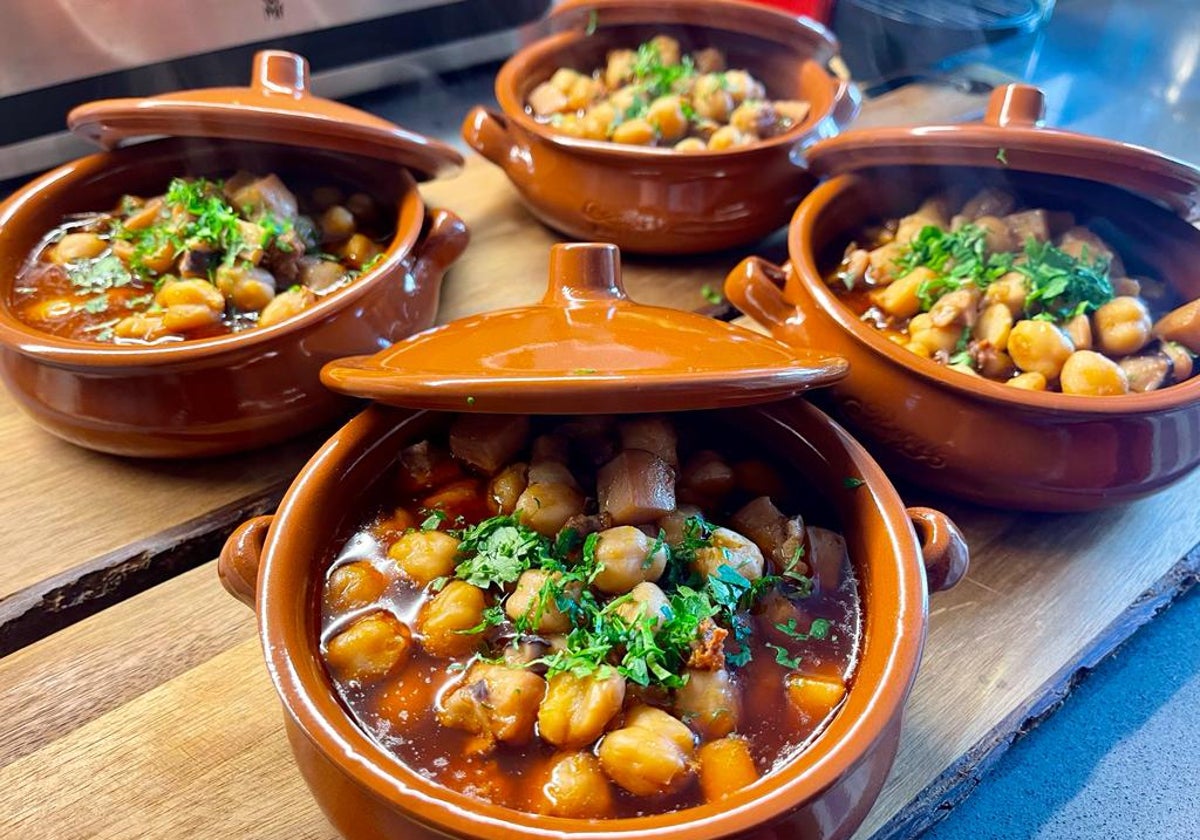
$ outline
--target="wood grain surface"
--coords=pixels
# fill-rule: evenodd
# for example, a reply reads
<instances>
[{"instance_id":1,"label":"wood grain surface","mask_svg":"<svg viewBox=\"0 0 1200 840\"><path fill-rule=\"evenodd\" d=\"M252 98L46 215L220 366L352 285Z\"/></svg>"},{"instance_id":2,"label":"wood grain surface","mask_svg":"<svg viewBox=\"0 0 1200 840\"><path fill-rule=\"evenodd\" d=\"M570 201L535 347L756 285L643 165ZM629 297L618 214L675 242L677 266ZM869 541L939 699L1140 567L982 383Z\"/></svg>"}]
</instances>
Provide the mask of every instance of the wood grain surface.
<instances>
[{"instance_id":1,"label":"wood grain surface","mask_svg":"<svg viewBox=\"0 0 1200 840\"><path fill-rule=\"evenodd\" d=\"M188 837L334 838L290 760L278 704L262 660L249 612L221 590L211 563L128 600L0 661L0 717L5 748L0 753L0 837L41 839L50 825L56 838ZM970 575L953 591L934 596L924 663L908 704L900 752L887 787L858 837L910 837L936 816L939 797L958 798L994 752L1069 690L1073 672L1090 665L1147 617L1147 603L1160 603L1195 577L1200 541L1200 472L1154 497L1104 513L1049 516L1018 515L935 501L955 517L974 549ZM920 800L920 819L906 808Z\"/></svg>"}]
</instances>

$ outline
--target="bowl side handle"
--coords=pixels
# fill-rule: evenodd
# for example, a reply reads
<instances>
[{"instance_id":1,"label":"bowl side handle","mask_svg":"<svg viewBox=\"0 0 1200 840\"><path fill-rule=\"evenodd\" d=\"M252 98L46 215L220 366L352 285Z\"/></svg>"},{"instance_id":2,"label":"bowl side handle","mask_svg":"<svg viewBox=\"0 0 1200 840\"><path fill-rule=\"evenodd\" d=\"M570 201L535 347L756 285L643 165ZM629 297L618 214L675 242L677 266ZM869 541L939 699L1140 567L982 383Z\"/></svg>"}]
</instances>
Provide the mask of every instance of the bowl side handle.
<instances>
[{"instance_id":1,"label":"bowl side handle","mask_svg":"<svg viewBox=\"0 0 1200 840\"><path fill-rule=\"evenodd\" d=\"M483 106L475 106L467 114L462 125L461 134L466 143L490 161L505 168L516 145L505 116Z\"/></svg>"},{"instance_id":2,"label":"bowl side handle","mask_svg":"<svg viewBox=\"0 0 1200 840\"><path fill-rule=\"evenodd\" d=\"M783 268L760 257L751 256L744 259L727 275L724 286L725 296L741 311L769 329L773 329L783 324L795 313L795 308L785 300L781 289L786 277Z\"/></svg>"},{"instance_id":3,"label":"bowl side handle","mask_svg":"<svg viewBox=\"0 0 1200 840\"><path fill-rule=\"evenodd\" d=\"M250 519L236 528L226 541L219 555L217 567L219 577L223 586L232 596L254 609L258 572L263 548L273 516L265 515Z\"/></svg>"},{"instance_id":4,"label":"bowl side handle","mask_svg":"<svg viewBox=\"0 0 1200 840\"><path fill-rule=\"evenodd\" d=\"M969 566L969 550L963 534L951 519L939 511L922 507L909 507L907 511L918 537L926 571L927 582L930 592L940 592L952 588L965 576Z\"/></svg>"},{"instance_id":5,"label":"bowl side handle","mask_svg":"<svg viewBox=\"0 0 1200 840\"><path fill-rule=\"evenodd\" d=\"M419 284L439 279L446 271L464 252L470 240L469 231L464 221L451 211L443 209L432 209L429 216L430 220L428 230L414 248L415 259L413 271Z\"/></svg>"}]
</instances>

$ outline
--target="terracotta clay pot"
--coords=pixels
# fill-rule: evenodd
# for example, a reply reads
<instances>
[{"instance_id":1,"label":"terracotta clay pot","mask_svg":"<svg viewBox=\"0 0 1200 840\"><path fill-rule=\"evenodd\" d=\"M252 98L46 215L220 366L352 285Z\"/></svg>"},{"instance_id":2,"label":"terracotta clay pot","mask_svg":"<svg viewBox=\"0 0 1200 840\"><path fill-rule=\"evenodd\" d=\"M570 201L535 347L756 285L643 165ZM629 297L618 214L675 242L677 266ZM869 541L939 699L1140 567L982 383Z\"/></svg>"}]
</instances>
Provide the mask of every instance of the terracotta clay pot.
<instances>
[{"instance_id":1,"label":"terracotta clay pot","mask_svg":"<svg viewBox=\"0 0 1200 840\"><path fill-rule=\"evenodd\" d=\"M938 589L952 586L965 571L967 559L961 536L944 515L927 509L906 509L879 467L843 430L809 404L796 400L768 406L691 414L687 422L755 439L786 474L800 476L827 499L840 520L861 591L866 642L844 706L825 729L795 760L723 802L656 816L597 822L544 817L486 803L437 785L394 758L358 727L337 699L319 653L319 600L326 567L367 511L373 490L401 449L449 423L450 415L372 406L340 430L299 474L274 517L259 517L239 527L223 549L218 568L228 591L255 607L268 667L284 707L287 733L300 770L330 822L347 838L493 838L502 834L515 840L569 836L580 840L752 838L802 837L825 840L848 837L867 814L885 779L896 753L903 704L916 673L927 622L927 582ZM846 476L862 477L864 485L847 487Z\"/></svg>"},{"instance_id":2,"label":"terracotta clay pot","mask_svg":"<svg viewBox=\"0 0 1200 840\"><path fill-rule=\"evenodd\" d=\"M575 238L613 242L628 251L667 254L713 251L757 240L784 225L798 200L814 185L800 153L808 142L835 134L857 114L860 98L853 85L832 75L825 66L836 53L836 42L824 28L808 20L740 0L668 0L649 4L634 0L593 0L565 4L553 12L547 24L555 33L520 50L499 71L494 89L503 114L478 106L467 115L461 131L468 144L505 171L529 210L544 223ZM679 153L663 148L634 147L568 137L538 122L524 110L528 93L562 66L586 71L603 64L609 49L630 48L660 33L677 36L688 50L712 45L725 51L730 67L746 68L764 83L771 99L805 99L812 105L808 119L783 135L728 151Z\"/></svg>"},{"instance_id":3,"label":"terracotta clay pot","mask_svg":"<svg viewBox=\"0 0 1200 840\"><path fill-rule=\"evenodd\" d=\"M446 210L427 214L411 174L395 164L333 151L233 140L169 139L97 154L67 164L26 185L0 206L0 375L21 408L48 431L82 446L116 454L153 457L192 457L247 449L285 439L337 418L351 403L321 387L318 372L327 361L351 353L368 352L431 325L435 315L443 273L465 248L468 237L464 223ZM123 193L150 195L162 192L172 178L183 174L225 176L238 169L333 182L390 200L398 225L381 263L353 284L279 325L213 338L146 347L118 346L56 338L18 321L11 309L15 275L40 239L69 213L112 207Z\"/></svg>"},{"instance_id":4,"label":"terracotta clay pot","mask_svg":"<svg viewBox=\"0 0 1200 840\"><path fill-rule=\"evenodd\" d=\"M1131 274L1145 273L1166 280L1184 300L1200 297L1200 275L1195 270L1200 232L1175 214L1195 212L1198 182L1194 170L1145 150L1038 127L1042 97L1033 89L1018 87L997 92L987 125L881 131L829 151L840 155L836 169L851 170L820 185L798 207L788 234L790 264L780 267L754 257L742 262L726 279L725 294L738 307L767 326L775 337L800 347L817 347L850 360L850 374L829 391L841 417L890 471L932 489L989 505L1037 511L1081 511L1112 505L1142 496L1177 480L1200 463L1200 377L1157 391L1106 398L1027 391L955 372L902 348L862 321L833 294L823 278L866 224L909 213L926 197L953 185L968 191L988 185L1012 189L1026 206L1071 210L1083 222L1098 220L1098 231L1117 248ZM1131 193L1155 194L1161 204ZM852 141L850 133L831 142Z\"/></svg>"}]
</instances>

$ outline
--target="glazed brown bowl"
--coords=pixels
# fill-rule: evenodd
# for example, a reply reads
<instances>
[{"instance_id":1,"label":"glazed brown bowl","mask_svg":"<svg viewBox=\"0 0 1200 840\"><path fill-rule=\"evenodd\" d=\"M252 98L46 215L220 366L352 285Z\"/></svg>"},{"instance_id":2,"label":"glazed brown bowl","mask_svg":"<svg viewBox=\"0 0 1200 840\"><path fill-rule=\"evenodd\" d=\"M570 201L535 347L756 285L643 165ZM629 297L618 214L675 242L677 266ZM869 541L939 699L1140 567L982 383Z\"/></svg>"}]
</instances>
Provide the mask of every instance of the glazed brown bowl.
<instances>
[{"instance_id":1,"label":"glazed brown bowl","mask_svg":"<svg viewBox=\"0 0 1200 840\"><path fill-rule=\"evenodd\" d=\"M927 509L905 509L891 484L866 452L825 415L801 400L764 407L691 414L689 422L756 439L785 474L812 487L815 496L827 499L845 534L862 595L864 644L845 705L820 735L792 762L718 804L642 818L593 821L538 816L483 802L435 784L393 757L363 732L340 703L323 666L319 648L319 606L325 570L368 511L373 490L402 449L450 422L446 413L400 411L373 405L340 430L300 473L274 516L252 519L233 533L221 554L219 570L227 590L255 607L268 668L284 707L287 734L301 772L329 820L346 838L493 838L502 835L518 840L570 836L581 840L805 837L820 840L848 837L865 816L882 785L896 754L903 704L915 676L926 631L927 586L949 588L964 574L968 557L959 532L944 515ZM845 477L861 476L865 483L851 489Z\"/></svg>"},{"instance_id":2,"label":"glazed brown bowl","mask_svg":"<svg viewBox=\"0 0 1200 840\"><path fill-rule=\"evenodd\" d=\"M318 372L326 361L353 353L368 352L433 324L443 273L465 248L468 236L462 221L444 210L427 213L409 171L394 164L332 151L234 140L169 139L79 158L34 180L0 205L0 375L19 406L46 430L81 446L122 455L154 457L193 457L249 449L291 437L333 420L353 403L322 388ZM240 168L330 183L368 192L394 208L397 229L380 263L349 286L281 324L224 336L153 346L116 346L58 338L23 324L12 311L13 285L19 270L40 239L69 213L109 208L125 193L152 195L163 191L172 177L183 175L225 176Z\"/></svg>"},{"instance_id":3,"label":"glazed brown bowl","mask_svg":"<svg viewBox=\"0 0 1200 840\"><path fill-rule=\"evenodd\" d=\"M765 324L778 339L803 347L817 347L850 360L850 374L829 391L840 417L890 471L934 490L993 506L1036 511L1084 511L1120 503L1150 493L1182 477L1200 462L1200 377L1153 392L1106 397L1027 391L949 370L892 342L860 319L834 295L823 278L867 223L910 213L926 197L951 185L966 190L990 185L1014 190L1026 206L1071 210L1081 221L1104 220L1098 231L1115 246L1130 271L1163 278L1185 300L1200 296L1200 231L1159 205L1122 190L1088 180L1030 172L925 165L876 167L830 179L810 194L795 212L788 238L790 264L781 268L754 257L743 262L726 278L726 295L743 311Z\"/></svg>"},{"instance_id":4,"label":"glazed brown bowl","mask_svg":"<svg viewBox=\"0 0 1200 840\"><path fill-rule=\"evenodd\" d=\"M502 167L530 211L545 224L578 239L613 242L626 251L660 254L695 253L723 249L757 240L785 225L796 203L815 183L805 167L801 152L805 144L836 133L856 115L860 100L856 87L825 69L838 48L831 34L814 22L740 0L669 0L649 4L636 0L593 0L560 6L548 20L554 33L520 50L499 70L494 90L503 114L478 106L466 116L461 133L468 144L490 161ZM745 68L762 81L773 99L805 99L812 104L807 120L780 136L730 150L681 153L665 148L638 147L567 137L536 121L524 108L528 93L564 65L585 72L602 64L609 49L633 47L661 32L678 38L687 50L713 46L725 52L730 67Z\"/></svg>"}]
</instances>

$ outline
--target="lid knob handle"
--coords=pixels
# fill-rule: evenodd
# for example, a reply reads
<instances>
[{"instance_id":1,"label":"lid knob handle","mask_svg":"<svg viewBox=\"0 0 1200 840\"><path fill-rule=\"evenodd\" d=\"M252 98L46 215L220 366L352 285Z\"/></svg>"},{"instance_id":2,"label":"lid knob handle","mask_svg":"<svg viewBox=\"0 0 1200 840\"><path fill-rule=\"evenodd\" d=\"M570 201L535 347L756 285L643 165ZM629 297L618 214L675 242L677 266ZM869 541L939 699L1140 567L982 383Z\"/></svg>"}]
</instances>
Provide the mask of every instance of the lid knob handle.
<instances>
[{"instance_id":1,"label":"lid knob handle","mask_svg":"<svg viewBox=\"0 0 1200 840\"><path fill-rule=\"evenodd\" d=\"M542 303L548 305L568 305L574 302L606 300L623 300L627 297L620 278L620 253L617 246L609 243L568 243L553 245L550 254L548 288Z\"/></svg>"},{"instance_id":2,"label":"lid knob handle","mask_svg":"<svg viewBox=\"0 0 1200 840\"><path fill-rule=\"evenodd\" d=\"M988 124L1001 127L1012 126L1039 126L1043 123L1045 107L1044 96L1040 89L1031 85L1012 84L996 88L990 96L984 121Z\"/></svg>"},{"instance_id":3,"label":"lid knob handle","mask_svg":"<svg viewBox=\"0 0 1200 840\"><path fill-rule=\"evenodd\" d=\"M264 50L256 53L254 57L254 83L264 94L277 93L298 98L307 94L309 68L307 60L298 54L280 50Z\"/></svg>"}]
</instances>

